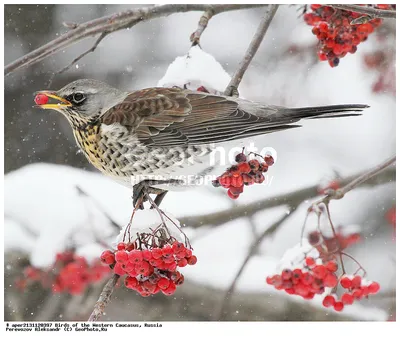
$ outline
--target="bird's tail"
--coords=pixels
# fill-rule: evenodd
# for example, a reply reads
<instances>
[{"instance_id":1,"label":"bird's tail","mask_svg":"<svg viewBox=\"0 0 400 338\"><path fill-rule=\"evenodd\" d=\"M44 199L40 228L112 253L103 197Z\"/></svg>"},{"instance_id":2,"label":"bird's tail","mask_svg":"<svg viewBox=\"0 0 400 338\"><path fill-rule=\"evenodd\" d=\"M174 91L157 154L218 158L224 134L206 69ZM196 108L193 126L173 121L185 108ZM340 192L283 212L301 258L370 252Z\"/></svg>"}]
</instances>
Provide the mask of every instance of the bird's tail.
<instances>
[{"instance_id":1,"label":"bird's tail","mask_svg":"<svg viewBox=\"0 0 400 338\"><path fill-rule=\"evenodd\" d=\"M335 105L312 107L294 108L288 109L288 117L291 117L295 119L301 119L306 118L310 119L329 118L337 117L358 116L362 114L356 112L364 111L362 110L370 107L368 105L360 104L345 104L343 105Z\"/></svg>"}]
</instances>

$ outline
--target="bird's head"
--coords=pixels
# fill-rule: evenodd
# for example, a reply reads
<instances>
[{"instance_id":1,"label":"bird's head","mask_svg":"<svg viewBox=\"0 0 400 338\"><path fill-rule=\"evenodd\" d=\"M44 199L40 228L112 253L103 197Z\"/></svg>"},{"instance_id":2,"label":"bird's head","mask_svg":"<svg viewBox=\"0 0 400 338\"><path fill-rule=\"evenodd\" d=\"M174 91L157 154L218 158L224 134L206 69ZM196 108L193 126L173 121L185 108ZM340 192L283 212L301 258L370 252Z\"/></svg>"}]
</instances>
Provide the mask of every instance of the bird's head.
<instances>
[{"instance_id":1,"label":"bird's head","mask_svg":"<svg viewBox=\"0 0 400 338\"><path fill-rule=\"evenodd\" d=\"M122 101L127 94L100 81L89 79L82 79L70 83L57 91L45 90L36 92L35 101L36 107L44 109L51 109L62 113L73 125L80 124L97 119L101 115L110 108L116 104Z\"/></svg>"}]
</instances>

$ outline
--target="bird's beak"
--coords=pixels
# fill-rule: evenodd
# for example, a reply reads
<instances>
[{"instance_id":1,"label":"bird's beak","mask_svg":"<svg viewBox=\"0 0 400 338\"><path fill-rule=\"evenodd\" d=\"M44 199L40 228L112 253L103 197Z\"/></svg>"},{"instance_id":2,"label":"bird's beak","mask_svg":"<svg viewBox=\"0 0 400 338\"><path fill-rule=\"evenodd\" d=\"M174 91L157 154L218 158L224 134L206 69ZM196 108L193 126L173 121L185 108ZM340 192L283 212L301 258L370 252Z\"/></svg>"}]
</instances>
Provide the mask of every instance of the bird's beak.
<instances>
[{"instance_id":1,"label":"bird's beak","mask_svg":"<svg viewBox=\"0 0 400 338\"><path fill-rule=\"evenodd\" d=\"M35 102L37 104L33 107L37 108L48 109L53 109L57 110L64 107L68 107L72 106L72 103L71 103L67 100L59 96L54 92L50 91L39 91L35 93ZM45 97L45 103L41 104L41 100L43 103L43 99L42 100L40 96Z\"/></svg>"}]
</instances>

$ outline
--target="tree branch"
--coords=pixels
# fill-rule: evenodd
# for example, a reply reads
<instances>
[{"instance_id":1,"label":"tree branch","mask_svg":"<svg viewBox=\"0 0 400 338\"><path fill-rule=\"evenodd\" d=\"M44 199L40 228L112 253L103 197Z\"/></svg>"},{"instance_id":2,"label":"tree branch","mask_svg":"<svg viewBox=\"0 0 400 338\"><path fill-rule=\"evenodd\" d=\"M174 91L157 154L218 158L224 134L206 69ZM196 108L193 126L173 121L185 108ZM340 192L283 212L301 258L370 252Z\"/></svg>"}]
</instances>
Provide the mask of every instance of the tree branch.
<instances>
[{"instance_id":1,"label":"tree branch","mask_svg":"<svg viewBox=\"0 0 400 338\"><path fill-rule=\"evenodd\" d=\"M396 11L390 10L382 10L364 6L349 4L329 4L325 6L328 6L339 9L344 10L355 12L367 15L372 19L377 18L383 18L381 19L388 18L395 19L396 17Z\"/></svg>"},{"instance_id":2,"label":"tree branch","mask_svg":"<svg viewBox=\"0 0 400 338\"><path fill-rule=\"evenodd\" d=\"M347 193L363 183L374 177L384 170L392 165L396 162L396 155L385 161L376 167L355 178L348 183L342 188L337 189L328 191L327 195L320 201L314 203L322 203L327 204L330 200L335 199L340 199L344 197L346 193Z\"/></svg>"},{"instance_id":3,"label":"tree branch","mask_svg":"<svg viewBox=\"0 0 400 338\"><path fill-rule=\"evenodd\" d=\"M103 313L105 308L109 302L110 298L115 286L118 281L120 277L119 275L115 274L114 274L111 279L107 282L102 291L88 320L90 322L97 321L101 317Z\"/></svg>"},{"instance_id":4,"label":"tree branch","mask_svg":"<svg viewBox=\"0 0 400 338\"><path fill-rule=\"evenodd\" d=\"M210 9L204 12L200 18L197 30L191 34L190 39L191 43L192 41L192 46L200 45L200 38L202 34L208 25L209 20L214 16L214 10Z\"/></svg>"},{"instance_id":5,"label":"tree branch","mask_svg":"<svg viewBox=\"0 0 400 338\"><path fill-rule=\"evenodd\" d=\"M65 72L66 71L71 68L71 67L85 56L90 53L95 51L95 50L100 43L109 33L107 32L103 32L95 42L93 46L89 49L84 52L77 57L69 64L60 70L54 73L53 74L50 79L48 85L49 89L50 88L52 83L55 76Z\"/></svg>"},{"instance_id":6,"label":"tree branch","mask_svg":"<svg viewBox=\"0 0 400 338\"><path fill-rule=\"evenodd\" d=\"M5 66L5 76L21 68L32 65L40 61L62 49L90 36L94 36L106 32L107 34L133 26L141 22L170 15L170 14L187 12L192 11L206 11L212 9L214 15L228 11L252 8L261 7L266 5L252 5L248 4L244 5L229 4L223 5L191 4L168 4L164 5L144 7L132 10L128 10L99 18L80 24L66 33L29 53Z\"/></svg>"},{"instance_id":7,"label":"tree branch","mask_svg":"<svg viewBox=\"0 0 400 338\"><path fill-rule=\"evenodd\" d=\"M232 209L224 210L207 214L192 216L179 217L181 224L190 224L190 227L194 228L198 228L205 225L219 226L233 219L251 216L262 210L279 206L284 205L294 206L307 199L314 197L317 193L319 185L315 185L291 192L278 195L263 199L253 204L239 205ZM374 186L384 184L390 182L394 182L396 178L396 172L395 168L387 168L386 170L382 170L374 176L367 179L360 183L360 186ZM347 184L362 176L369 172L363 172L361 173L337 180L340 186L344 186Z\"/></svg>"},{"instance_id":8,"label":"tree branch","mask_svg":"<svg viewBox=\"0 0 400 338\"><path fill-rule=\"evenodd\" d=\"M239 279L247 264L250 260L256 253L263 240L269 235L271 235L288 219L292 212L297 209L297 207L292 209L290 213L285 213L279 220L269 227L262 233L256 238L250 247L250 249L241 266L237 272L230 286L226 291L219 312L217 320L222 320L224 316L224 312L226 307L228 306L233 294L233 292Z\"/></svg>"},{"instance_id":9,"label":"tree branch","mask_svg":"<svg viewBox=\"0 0 400 338\"><path fill-rule=\"evenodd\" d=\"M261 43L272 20L279 6L280 5L268 5L268 7L247 50L243 59L239 65L239 67L232 78L225 91L223 95L231 96L235 93L237 93L237 89L249 65L257 51Z\"/></svg>"}]
</instances>

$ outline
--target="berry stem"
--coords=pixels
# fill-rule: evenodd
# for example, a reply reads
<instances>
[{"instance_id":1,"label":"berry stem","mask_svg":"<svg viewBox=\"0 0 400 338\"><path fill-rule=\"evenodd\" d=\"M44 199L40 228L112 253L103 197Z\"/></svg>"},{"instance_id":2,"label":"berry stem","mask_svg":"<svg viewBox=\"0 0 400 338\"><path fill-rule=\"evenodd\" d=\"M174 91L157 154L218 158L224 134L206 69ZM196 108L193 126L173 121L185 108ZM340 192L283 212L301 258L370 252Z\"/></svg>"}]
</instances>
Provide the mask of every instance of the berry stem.
<instances>
[{"instance_id":1,"label":"berry stem","mask_svg":"<svg viewBox=\"0 0 400 338\"><path fill-rule=\"evenodd\" d=\"M338 253L342 270L342 271L345 275L345 269L342 254L340 243L338 238L332 221L330 212L329 207L329 202L327 203L325 203L326 210L328 219L335 239L336 239L337 246L339 249Z\"/></svg>"},{"instance_id":2,"label":"berry stem","mask_svg":"<svg viewBox=\"0 0 400 338\"><path fill-rule=\"evenodd\" d=\"M351 255L344 252L341 252L341 254L349 258L355 262L358 266L359 268L355 271L354 275L356 275L360 269L361 270L363 271L363 277L365 277L367 273L366 271L360 263L352 256Z\"/></svg>"}]
</instances>

